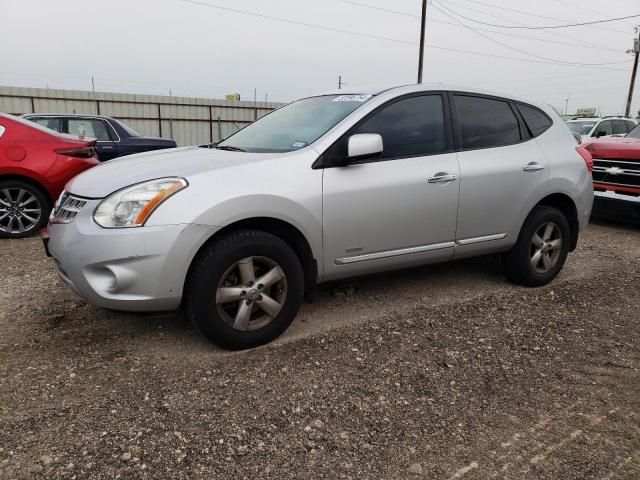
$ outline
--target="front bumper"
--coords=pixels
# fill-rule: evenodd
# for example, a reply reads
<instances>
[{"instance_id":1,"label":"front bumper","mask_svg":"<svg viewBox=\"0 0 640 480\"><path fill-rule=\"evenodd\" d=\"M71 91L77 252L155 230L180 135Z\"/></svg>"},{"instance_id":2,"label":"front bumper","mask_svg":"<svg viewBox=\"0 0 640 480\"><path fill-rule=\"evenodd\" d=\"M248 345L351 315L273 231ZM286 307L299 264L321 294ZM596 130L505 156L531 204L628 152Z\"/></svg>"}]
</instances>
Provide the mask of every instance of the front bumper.
<instances>
[{"instance_id":1,"label":"front bumper","mask_svg":"<svg viewBox=\"0 0 640 480\"><path fill-rule=\"evenodd\" d=\"M622 194L611 191L602 192L594 191L594 202L592 216L622 222L629 223L640 224L640 197L631 195Z\"/></svg>"},{"instance_id":2,"label":"front bumper","mask_svg":"<svg viewBox=\"0 0 640 480\"><path fill-rule=\"evenodd\" d=\"M185 279L192 260L201 246L219 228L206 225L184 224L160 226L149 226L125 229L106 229L99 226L91 218L98 200L90 200L70 224L49 223L47 233L49 238L47 247L55 262L55 268L61 279L77 293L91 303L104 308L129 311L165 311L179 308Z\"/></svg>"}]
</instances>

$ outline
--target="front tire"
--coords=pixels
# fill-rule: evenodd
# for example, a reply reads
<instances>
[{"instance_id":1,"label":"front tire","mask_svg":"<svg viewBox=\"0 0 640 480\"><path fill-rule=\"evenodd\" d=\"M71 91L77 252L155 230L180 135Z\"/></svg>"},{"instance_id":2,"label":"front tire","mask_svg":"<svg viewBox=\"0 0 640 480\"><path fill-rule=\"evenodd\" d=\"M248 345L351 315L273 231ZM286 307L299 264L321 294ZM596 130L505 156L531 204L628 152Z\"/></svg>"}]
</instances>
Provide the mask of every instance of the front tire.
<instances>
[{"instance_id":1,"label":"front tire","mask_svg":"<svg viewBox=\"0 0 640 480\"><path fill-rule=\"evenodd\" d=\"M20 180L6 180L0 182L0 238L23 238L35 234L46 224L51 208L51 203L47 195L39 188L28 182Z\"/></svg>"},{"instance_id":2,"label":"front tire","mask_svg":"<svg viewBox=\"0 0 640 480\"><path fill-rule=\"evenodd\" d=\"M570 229L567 219L561 211L553 207L541 205L534 208L525 221L515 246L503 255L502 260L505 273L508 279L515 283L521 284L529 287L537 287L545 285L552 281L561 270L565 262L569 251L570 237Z\"/></svg>"},{"instance_id":3,"label":"front tire","mask_svg":"<svg viewBox=\"0 0 640 480\"><path fill-rule=\"evenodd\" d=\"M231 349L243 349L255 347L269 342L283 333L293 321L302 303L304 288L304 275L299 259L289 245L279 238L265 232L254 230L241 230L224 235L205 246L193 261L185 287L185 313L192 323L211 341L221 347Z\"/></svg>"}]
</instances>

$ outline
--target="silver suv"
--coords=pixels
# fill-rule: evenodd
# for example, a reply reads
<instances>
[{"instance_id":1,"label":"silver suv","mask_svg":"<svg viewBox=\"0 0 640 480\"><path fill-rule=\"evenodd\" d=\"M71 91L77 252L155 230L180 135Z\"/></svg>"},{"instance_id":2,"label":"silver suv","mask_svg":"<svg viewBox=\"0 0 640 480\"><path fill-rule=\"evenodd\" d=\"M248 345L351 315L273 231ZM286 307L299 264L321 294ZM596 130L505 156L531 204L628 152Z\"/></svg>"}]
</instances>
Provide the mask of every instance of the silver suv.
<instances>
[{"instance_id":1,"label":"silver suv","mask_svg":"<svg viewBox=\"0 0 640 480\"><path fill-rule=\"evenodd\" d=\"M227 348L246 348L265 343L279 336L293 320L304 298L311 299L317 283L371 273L500 252L508 279L527 286L541 286L551 281L561 269L569 252L575 249L580 229L588 222L593 200L590 155L576 144L571 132L552 108L470 90L436 85L412 85L381 89L343 90L298 100L275 111L218 144L142 154L95 167L72 180L57 203L48 226L48 247L62 280L90 302L106 308L138 311L182 309L209 340Z\"/></svg>"}]
</instances>

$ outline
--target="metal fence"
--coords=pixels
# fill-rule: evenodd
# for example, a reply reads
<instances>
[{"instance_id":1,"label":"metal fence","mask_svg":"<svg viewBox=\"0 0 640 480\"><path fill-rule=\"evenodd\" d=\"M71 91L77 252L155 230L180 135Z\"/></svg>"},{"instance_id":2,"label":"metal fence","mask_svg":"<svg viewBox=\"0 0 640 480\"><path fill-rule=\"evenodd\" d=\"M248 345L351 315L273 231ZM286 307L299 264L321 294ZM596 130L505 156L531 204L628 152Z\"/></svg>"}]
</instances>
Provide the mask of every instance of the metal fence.
<instances>
[{"instance_id":1,"label":"metal fence","mask_svg":"<svg viewBox=\"0 0 640 480\"><path fill-rule=\"evenodd\" d=\"M42 89L0 86L0 111L16 115L31 113L72 113L110 116L123 121L141 134L174 139L179 146L202 144L221 140L283 104L272 102L237 101L217 99L148 95L49 89Z\"/></svg>"}]
</instances>

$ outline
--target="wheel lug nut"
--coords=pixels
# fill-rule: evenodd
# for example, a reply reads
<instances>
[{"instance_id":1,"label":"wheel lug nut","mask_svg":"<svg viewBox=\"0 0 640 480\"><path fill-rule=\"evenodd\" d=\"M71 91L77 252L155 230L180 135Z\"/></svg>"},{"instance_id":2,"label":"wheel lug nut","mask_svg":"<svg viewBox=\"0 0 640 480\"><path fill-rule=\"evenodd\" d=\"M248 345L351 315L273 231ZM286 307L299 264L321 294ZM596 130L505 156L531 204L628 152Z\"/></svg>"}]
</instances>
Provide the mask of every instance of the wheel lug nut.
<instances>
[{"instance_id":1,"label":"wheel lug nut","mask_svg":"<svg viewBox=\"0 0 640 480\"><path fill-rule=\"evenodd\" d=\"M263 296L261 295L259 295L258 298L259 301L262 301L263 300Z\"/></svg>"},{"instance_id":2,"label":"wheel lug nut","mask_svg":"<svg viewBox=\"0 0 640 480\"><path fill-rule=\"evenodd\" d=\"M262 289L265 287L261 284L258 284L257 287L260 291Z\"/></svg>"}]
</instances>

